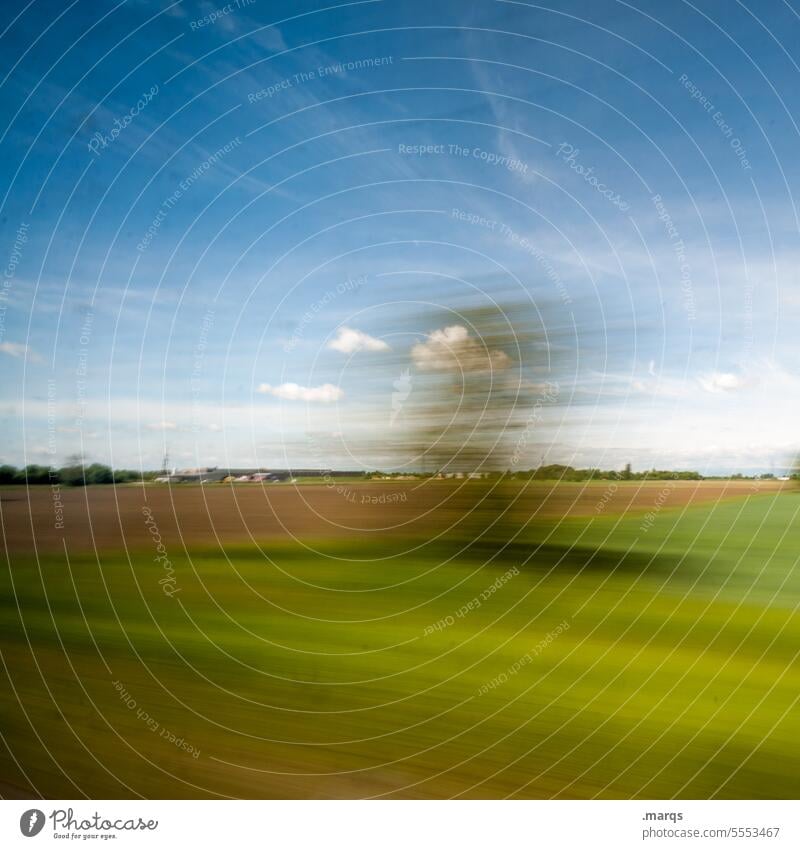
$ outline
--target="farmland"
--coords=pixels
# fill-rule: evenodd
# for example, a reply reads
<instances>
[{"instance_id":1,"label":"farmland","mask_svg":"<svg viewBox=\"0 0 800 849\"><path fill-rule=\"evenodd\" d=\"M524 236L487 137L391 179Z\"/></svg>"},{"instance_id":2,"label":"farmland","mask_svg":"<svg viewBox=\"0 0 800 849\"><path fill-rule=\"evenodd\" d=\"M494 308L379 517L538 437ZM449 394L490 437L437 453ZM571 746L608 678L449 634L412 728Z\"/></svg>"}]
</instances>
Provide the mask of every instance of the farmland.
<instances>
[{"instance_id":1,"label":"farmland","mask_svg":"<svg viewBox=\"0 0 800 849\"><path fill-rule=\"evenodd\" d=\"M491 491L480 483L344 483L336 487L96 487L62 490L63 528L56 528L49 487L11 488L0 491L5 548L2 575L3 710L6 749L0 756L5 795L60 797L587 798L798 797L800 780L792 745L800 729L797 706L800 689L800 576L796 567L800 493L778 484L745 482L520 484L507 490L500 546Z\"/></svg>"}]
</instances>

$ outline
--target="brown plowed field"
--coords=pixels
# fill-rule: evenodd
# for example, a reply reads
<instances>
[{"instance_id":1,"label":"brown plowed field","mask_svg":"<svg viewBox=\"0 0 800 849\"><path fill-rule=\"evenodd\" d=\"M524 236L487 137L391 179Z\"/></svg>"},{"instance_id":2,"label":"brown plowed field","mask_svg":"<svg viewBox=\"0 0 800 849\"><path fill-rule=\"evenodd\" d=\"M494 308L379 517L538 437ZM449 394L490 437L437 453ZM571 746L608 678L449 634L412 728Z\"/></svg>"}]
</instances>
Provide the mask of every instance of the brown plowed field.
<instances>
[{"instance_id":1,"label":"brown plowed field","mask_svg":"<svg viewBox=\"0 0 800 849\"><path fill-rule=\"evenodd\" d=\"M416 482L375 481L329 485L246 484L103 486L52 489L48 486L0 488L0 518L5 549L10 553L62 551L65 543L69 551L140 549L152 545L144 510L149 509L158 532L166 543L187 547L285 539L295 536L304 539L360 535L370 539L382 533L429 536L471 511L477 517L492 517L498 504L514 498L513 522L521 524L532 518L590 515L618 515L629 510L651 510L664 487L672 487L667 503L668 509L778 490L785 485L778 482L729 481L622 483L616 486L606 481L589 484L512 484L500 502L487 495L491 487L483 482L420 481Z\"/></svg>"}]
</instances>

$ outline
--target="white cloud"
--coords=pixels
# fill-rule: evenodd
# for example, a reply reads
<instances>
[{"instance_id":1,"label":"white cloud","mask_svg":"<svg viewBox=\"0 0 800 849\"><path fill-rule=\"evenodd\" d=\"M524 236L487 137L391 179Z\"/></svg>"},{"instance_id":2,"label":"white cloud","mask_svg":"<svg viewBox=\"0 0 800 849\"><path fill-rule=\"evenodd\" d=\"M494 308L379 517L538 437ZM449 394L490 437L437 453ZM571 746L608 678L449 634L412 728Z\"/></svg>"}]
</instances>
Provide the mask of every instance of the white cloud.
<instances>
[{"instance_id":1,"label":"white cloud","mask_svg":"<svg viewBox=\"0 0 800 849\"><path fill-rule=\"evenodd\" d=\"M20 343L8 342L0 343L0 352L4 353L16 358L26 358L32 361L38 360L39 358L27 345Z\"/></svg>"},{"instance_id":2,"label":"white cloud","mask_svg":"<svg viewBox=\"0 0 800 849\"><path fill-rule=\"evenodd\" d=\"M337 336L329 342L328 348L347 354L362 350L373 351L384 351L389 350L389 345L384 341L371 336L359 330L346 327L340 327L337 332Z\"/></svg>"},{"instance_id":3,"label":"white cloud","mask_svg":"<svg viewBox=\"0 0 800 849\"><path fill-rule=\"evenodd\" d=\"M718 372L712 372L697 379L704 390L710 393L716 394L735 391L744 387L745 381L740 377L732 373Z\"/></svg>"},{"instance_id":4,"label":"white cloud","mask_svg":"<svg viewBox=\"0 0 800 849\"><path fill-rule=\"evenodd\" d=\"M159 431L176 430L178 426L175 422L169 421L161 421L159 422L151 423L146 426L149 430Z\"/></svg>"},{"instance_id":5,"label":"white cloud","mask_svg":"<svg viewBox=\"0 0 800 849\"><path fill-rule=\"evenodd\" d=\"M411 351L412 359L418 368L425 371L479 371L503 369L510 365L510 358L500 350L488 351L478 339L470 336L466 328L460 325L453 325L430 333L426 342L414 345Z\"/></svg>"},{"instance_id":6,"label":"white cloud","mask_svg":"<svg viewBox=\"0 0 800 849\"><path fill-rule=\"evenodd\" d=\"M258 388L258 392L275 396L287 400L301 400L311 402L319 402L328 403L336 401L342 398L344 394L341 388L328 383L315 387L306 387L293 383L284 383L277 386L272 386L263 382Z\"/></svg>"}]
</instances>

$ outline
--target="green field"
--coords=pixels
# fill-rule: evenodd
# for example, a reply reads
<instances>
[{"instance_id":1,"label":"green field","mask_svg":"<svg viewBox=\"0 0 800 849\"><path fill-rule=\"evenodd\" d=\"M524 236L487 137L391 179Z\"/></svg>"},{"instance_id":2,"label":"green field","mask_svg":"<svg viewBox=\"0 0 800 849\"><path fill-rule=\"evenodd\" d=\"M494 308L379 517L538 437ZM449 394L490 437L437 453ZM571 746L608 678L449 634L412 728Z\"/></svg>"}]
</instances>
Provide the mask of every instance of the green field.
<instances>
[{"instance_id":1,"label":"green field","mask_svg":"<svg viewBox=\"0 0 800 849\"><path fill-rule=\"evenodd\" d=\"M530 529L500 556L487 563L484 552L453 554L445 545L383 560L380 542L327 542L324 556L287 544L169 552L177 595L163 593L164 569L149 550L39 559L14 556L2 569L3 733L2 775L8 793L34 787L49 797L429 797L798 798L800 786L796 741L800 733L799 492L736 497L713 505L661 509L647 526L642 513L573 519Z\"/></svg>"}]
</instances>

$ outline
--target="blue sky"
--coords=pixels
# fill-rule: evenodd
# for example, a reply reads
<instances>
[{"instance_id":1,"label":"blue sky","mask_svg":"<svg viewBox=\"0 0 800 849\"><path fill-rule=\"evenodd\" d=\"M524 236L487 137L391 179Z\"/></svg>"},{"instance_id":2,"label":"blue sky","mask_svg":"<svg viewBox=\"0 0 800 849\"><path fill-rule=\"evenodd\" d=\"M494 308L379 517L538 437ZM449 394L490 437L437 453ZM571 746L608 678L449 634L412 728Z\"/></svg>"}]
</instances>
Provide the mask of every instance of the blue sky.
<instances>
[{"instance_id":1,"label":"blue sky","mask_svg":"<svg viewBox=\"0 0 800 849\"><path fill-rule=\"evenodd\" d=\"M418 346L435 346L431 333L459 323L458 309L505 293L536 303L565 350L557 378L562 402L544 411L548 427L528 459L581 465L696 468L709 472L782 470L795 450L800 381L797 180L800 9L790 3L464 2L240 3L32 3L4 23L0 56L3 298L0 343L3 463L59 463L74 453L121 467L158 467L166 447L176 465L386 465L395 382L408 370L410 392L425 370Z\"/></svg>"}]
</instances>

